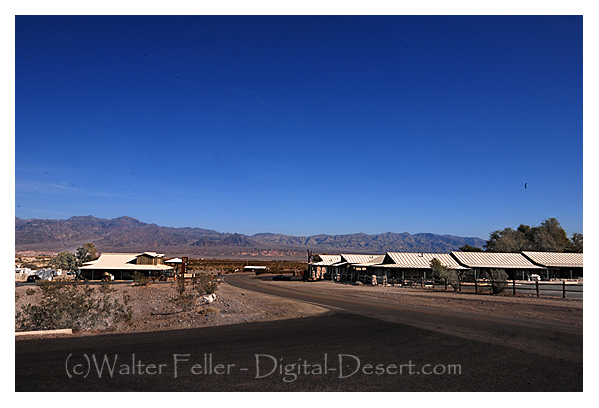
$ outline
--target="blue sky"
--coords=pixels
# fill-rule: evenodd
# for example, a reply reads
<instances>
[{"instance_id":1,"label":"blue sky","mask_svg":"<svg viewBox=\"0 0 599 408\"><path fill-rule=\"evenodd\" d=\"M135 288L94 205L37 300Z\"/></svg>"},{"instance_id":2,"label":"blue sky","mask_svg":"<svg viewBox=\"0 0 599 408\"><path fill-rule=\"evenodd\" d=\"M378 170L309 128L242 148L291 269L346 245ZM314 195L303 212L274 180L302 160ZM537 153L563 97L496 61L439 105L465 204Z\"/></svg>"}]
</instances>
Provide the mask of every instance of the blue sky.
<instances>
[{"instance_id":1,"label":"blue sky","mask_svg":"<svg viewBox=\"0 0 599 408\"><path fill-rule=\"evenodd\" d=\"M583 231L583 33L581 16L222 16L134 17L52 16L17 16L15 22L15 213L16 217L63 219L79 214L113 218L125 215L162 226L197 227L248 234L272 232L296 235L399 232L426 232L488 238L491 231L521 224L538 225L547 218L556 216L569 235Z\"/></svg>"}]
</instances>

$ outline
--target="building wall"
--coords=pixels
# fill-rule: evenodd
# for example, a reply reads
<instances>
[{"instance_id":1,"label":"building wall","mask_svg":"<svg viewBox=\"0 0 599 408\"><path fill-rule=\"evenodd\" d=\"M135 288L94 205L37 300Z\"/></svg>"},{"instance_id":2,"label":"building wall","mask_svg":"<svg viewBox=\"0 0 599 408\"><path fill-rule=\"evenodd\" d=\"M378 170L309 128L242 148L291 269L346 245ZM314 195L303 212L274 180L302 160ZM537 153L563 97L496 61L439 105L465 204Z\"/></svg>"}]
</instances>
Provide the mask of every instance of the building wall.
<instances>
[{"instance_id":1,"label":"building wall","mask_svg":"<svg viewBox=\"0 0 599 408\"><path fill-rule=\"evenodd\" d=\"M153 257L144 254L137 257L137 261L136 264L141 265L154 265L161 264L162 258L160 257Z\"/></svg>"}]
</instances>

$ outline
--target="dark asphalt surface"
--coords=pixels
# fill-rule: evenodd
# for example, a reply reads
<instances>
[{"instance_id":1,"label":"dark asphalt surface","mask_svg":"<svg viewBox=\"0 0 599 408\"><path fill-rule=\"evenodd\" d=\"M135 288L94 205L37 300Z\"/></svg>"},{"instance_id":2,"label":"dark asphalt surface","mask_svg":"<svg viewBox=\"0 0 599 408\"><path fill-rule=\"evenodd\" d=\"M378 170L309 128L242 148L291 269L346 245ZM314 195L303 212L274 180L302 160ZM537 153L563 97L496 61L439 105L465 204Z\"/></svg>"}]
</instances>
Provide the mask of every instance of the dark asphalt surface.
<instances>
[{"instance_id":1,"label":"dark asphalt surface","mask_svg":"<svg viewBox=\"0 0 599 408\"><path fill-rule=\"evenodd\" d=\"M324 296L309 292L309 283L298 283L298 291L288 291L272 287L267 282L242 275L226 276L226 282L240 287L331 306L333 312L320 316L288 320L159 332L102 335L15 341L15 391L582 391L582 333L580 329L549 324L533 323L471 315L465 316L421 308L404 308L373 302L369 304L334 295Z\"/></svg>"}]
</instances>

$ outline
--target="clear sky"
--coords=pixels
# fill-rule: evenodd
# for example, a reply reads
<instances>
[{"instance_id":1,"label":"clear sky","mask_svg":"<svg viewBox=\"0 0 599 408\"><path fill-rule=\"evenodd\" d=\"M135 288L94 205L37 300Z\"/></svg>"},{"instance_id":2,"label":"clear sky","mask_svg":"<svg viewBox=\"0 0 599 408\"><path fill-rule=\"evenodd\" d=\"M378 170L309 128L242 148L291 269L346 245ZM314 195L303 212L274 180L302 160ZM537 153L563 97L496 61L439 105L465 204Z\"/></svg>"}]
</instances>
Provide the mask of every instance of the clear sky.
<instances>
[{"instance_id":1,"label":"clear sky","mask_svg":"<svg viewBox=\"0 0 599 408\"><path fill-rule=\"evenodd\" d=\"M77 215L113 218L125 215L162 226L197 227L248 234L271 232L295 235L400 232L426 232L488 238L491 231L521 224L538 225L548 217L556 217L569 234L583 231L583 21L582 16L266 16L187 16L169 17L17 16L15 22L15 213L16 217L62 219Z\"/></svg>"}]
</instances>

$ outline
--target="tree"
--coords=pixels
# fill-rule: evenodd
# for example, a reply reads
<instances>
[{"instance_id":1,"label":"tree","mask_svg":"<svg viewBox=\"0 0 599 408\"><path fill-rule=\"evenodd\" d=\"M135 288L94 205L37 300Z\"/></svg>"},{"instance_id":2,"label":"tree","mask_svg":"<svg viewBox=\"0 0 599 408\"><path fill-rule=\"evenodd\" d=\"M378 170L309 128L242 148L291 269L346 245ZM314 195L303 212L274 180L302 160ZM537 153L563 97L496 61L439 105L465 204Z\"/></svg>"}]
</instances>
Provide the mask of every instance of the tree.
<instances>
[{"instance_id":1,"label":"tree","mask_svg":"<svg viewBox=\"0 0 599 408\"><path fill-rule=\"evenodd\" d=\"M464 252L482 252L483 250L483 249L476 247L471 246L467 244L465 244L464 246L457 248L461 251Z\"/></svg>"},{"instance_id":2,"label":"tree","mask_svg":"<svg viewBox=\"0 0 599 408\"><path fill-rule=\"evenodd\" d=\"M53 268L58 269L69 271L76 271L80 266L76 256L69 252L61 252L50 260L50 264Z\"/></svg>"},{"instance_id":3,"label":"tree","mask_svg":"<svg viewBox=\"0 0 599 408\"><path fill-rule=\"evenodd\" d=\"M549 218L541 223L541 225L532 229L533 249L537 251L564 252L571 244L564 229L561 226L559 222L556 218Z\"/></svg>"},{"instance_id":4,"label":"tree","mask_svg":"<svg viewBox=\"0 0 599 408\"><path fill-rule=\"evenodd\" d=\"M486 245L486 252L519 252L525 249L527 242L525 234L521 231L509 227L504 229L491 232L490 237Z\"/></svg>"},{"instance_id":5,"label":"tree","mask_svg":"<svg viewBox=\"0 0 599 408\"><path fill-rule=\"evenodd\" d=\"M573 233L570 244L569 251L570 252L582 253L583 251L583 234L581 233Z\"/></svg>"},{"instance_id":6,"label":"tree","mask_svg":"<svg viewBox=\"0 0 599 408\"><path fill-rule=\"evenodd\" d=\"M504 229L491 232L490 237L486 245L486 251L491 252L511 252L532 251L555 252L563 252L568 251L575 252L582 251L582 234L575 233L571 241L567 236L565 231L556 218L548 218L538 226L532 227L522 224L515 230L509 227Z\"/></svg>"},{"instance_id":7,"label":"tree","mask_svg":"<svg viewBox=\"0 0 599 408\"><path fill-rule=\"evenodd\" d=\"M77 248L76 253L76 257L80 265L86 262L93 260L97 258L97 249L93 243L87 243Z\"/></svg>"}]
</instances>

